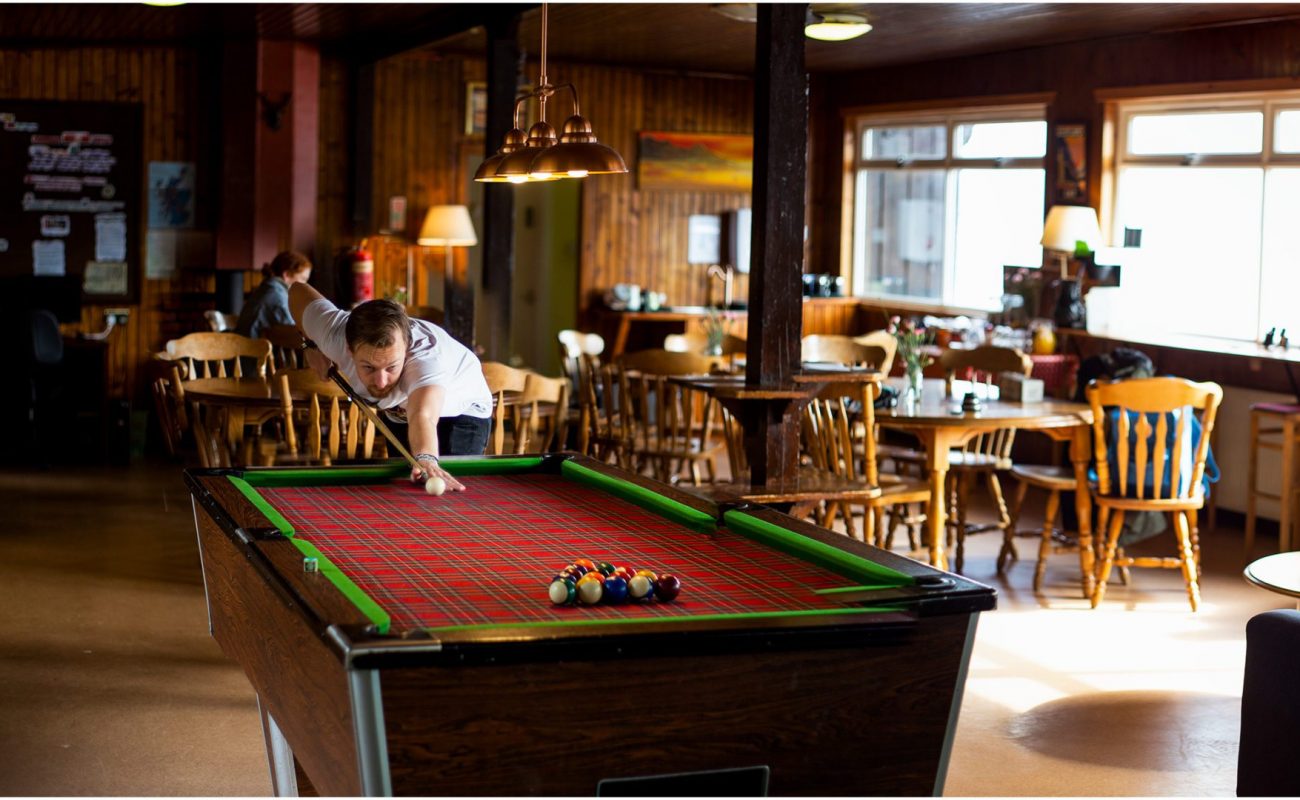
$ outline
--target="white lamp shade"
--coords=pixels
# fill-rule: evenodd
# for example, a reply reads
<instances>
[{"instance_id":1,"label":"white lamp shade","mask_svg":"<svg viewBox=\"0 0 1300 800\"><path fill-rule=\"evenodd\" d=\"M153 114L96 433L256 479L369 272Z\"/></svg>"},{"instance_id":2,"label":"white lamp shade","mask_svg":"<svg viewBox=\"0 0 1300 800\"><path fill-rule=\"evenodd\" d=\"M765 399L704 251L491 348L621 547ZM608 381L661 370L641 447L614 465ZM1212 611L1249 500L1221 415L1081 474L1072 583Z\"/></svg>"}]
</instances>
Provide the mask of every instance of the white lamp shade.
<instances>
[{"instance_id":1,"label":"white lamp shade","mask_svg":"<svg viewBox=\"0 0 1300 800\"><path fill-rule=\"evenodd\" d=\"M1095 251L1103 243L1097 215L1093 208L1086 206L1076 206L1058 205L1051 208L1045 222L1041 244L1044 248L1065 251L1072 253L1076 251L1076 242L1081 241L1086 243L1088 251Z\"/></svg>"},{"instance_id":2,"label":"white lamp shade","mask_svg":"<svg viewBox=\"0 0 1300 800\"><path fill-rule=\"evenodd\" d=\"M473 246L477 244L476 233L467 207L462 205L438 205L430 208L425 217L417 239L418 244L424 246Z\"/></svg>"}]
</instances>

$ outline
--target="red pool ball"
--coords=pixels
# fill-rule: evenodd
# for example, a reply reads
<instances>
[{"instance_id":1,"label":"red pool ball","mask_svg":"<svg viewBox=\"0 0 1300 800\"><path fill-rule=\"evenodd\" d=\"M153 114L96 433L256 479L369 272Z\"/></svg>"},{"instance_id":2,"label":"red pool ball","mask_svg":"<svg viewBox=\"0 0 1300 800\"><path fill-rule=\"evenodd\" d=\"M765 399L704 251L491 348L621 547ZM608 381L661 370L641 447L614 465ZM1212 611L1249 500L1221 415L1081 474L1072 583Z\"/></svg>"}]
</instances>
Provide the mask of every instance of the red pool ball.
<instances>
[{"instance_id":1,"label":"red pool ball","mask_svg":"<svg viewBox=\"0 0 1300 800\"><path fill-rule=\"evenodd\" d=\"M681 588L681 582L677 577L670 574L665 574L660 576L655 582L655 596L662 601L672 601L679 595Z\"/></svg>"}]
</instances>

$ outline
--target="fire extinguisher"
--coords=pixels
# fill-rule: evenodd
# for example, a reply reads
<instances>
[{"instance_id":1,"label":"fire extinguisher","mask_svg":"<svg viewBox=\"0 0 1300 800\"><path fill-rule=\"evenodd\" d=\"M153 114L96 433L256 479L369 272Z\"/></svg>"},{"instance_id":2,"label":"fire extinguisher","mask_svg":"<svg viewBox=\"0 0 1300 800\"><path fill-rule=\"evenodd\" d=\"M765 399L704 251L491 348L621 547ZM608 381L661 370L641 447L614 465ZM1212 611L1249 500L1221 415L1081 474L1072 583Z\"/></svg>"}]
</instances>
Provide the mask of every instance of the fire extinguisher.
<instances>
[{"instance_id":1,"label":"fire extinguisher","mask_svg":"<svg viewBox=\"0 0 1300 800\"><path fill-rule=\"evenodd\" d=\"M350 264L350 271L352 278L352 296L353 306L374 299L374 262L371 254L366 248L366 240L362 240L361 244L349 251L347 259Z\"/></svg>"}]
</instances>

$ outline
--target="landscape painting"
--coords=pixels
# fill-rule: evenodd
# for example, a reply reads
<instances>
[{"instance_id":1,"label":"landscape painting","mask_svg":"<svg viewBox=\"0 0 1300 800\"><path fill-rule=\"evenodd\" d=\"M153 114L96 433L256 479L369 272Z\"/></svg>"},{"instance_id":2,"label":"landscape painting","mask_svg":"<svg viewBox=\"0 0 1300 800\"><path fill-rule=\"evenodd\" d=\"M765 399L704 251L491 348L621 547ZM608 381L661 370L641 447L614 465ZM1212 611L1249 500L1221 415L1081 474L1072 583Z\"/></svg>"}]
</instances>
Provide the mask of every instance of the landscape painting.
<instances>
[{"instance_id":1,"label":"landscape painting","mask_svg":"<svg viewBox=\"0 0 1300 800\"><path fill-rule=\"evenodd\" d=\"M750 192L752 181L753 141L750 135L664 132L644 132L639 133L638 186L642 189L661 189Z\"/></svg>"}]
</instances>

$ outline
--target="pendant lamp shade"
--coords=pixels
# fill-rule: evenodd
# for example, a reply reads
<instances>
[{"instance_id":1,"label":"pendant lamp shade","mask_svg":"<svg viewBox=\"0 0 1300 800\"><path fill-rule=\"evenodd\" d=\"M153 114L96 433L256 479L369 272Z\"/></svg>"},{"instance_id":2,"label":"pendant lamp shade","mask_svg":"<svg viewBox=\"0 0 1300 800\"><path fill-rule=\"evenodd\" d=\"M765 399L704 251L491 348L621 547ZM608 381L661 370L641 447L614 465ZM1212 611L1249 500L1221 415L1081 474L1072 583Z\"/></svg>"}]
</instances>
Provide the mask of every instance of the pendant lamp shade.
<instances>
[{"instance_id":1,"label":"pendant lamp shade","mask_svg":"<svg viewBox=\"0 0 1300 800\"><path fill-rule=\"evenodd\" d=\"M612 174L627 173L627 167L621 156L613 149L598 142L588 121L583 116L573 115L565 121L559 143L545 150L535 157L531 169L531 175L554 175L558 177L583 177L590 174Z\"/></svg>"},{"instance_id":2,"label":"pendant lamp shade","mask_svg":"<svg viewBox=\"0 0 1300 800\"><path fill-rule=\"evenodd\" d=\"M538 155L556 144L557 138L553 127L544 121L539 121L530 128L527 145L507 155L497 167L496 175L514 183L542 180L548 180L550 177L530 176L533 159Z\"/></svg>"}]
</instances>

